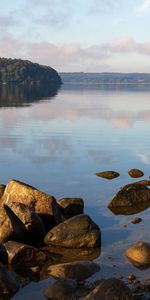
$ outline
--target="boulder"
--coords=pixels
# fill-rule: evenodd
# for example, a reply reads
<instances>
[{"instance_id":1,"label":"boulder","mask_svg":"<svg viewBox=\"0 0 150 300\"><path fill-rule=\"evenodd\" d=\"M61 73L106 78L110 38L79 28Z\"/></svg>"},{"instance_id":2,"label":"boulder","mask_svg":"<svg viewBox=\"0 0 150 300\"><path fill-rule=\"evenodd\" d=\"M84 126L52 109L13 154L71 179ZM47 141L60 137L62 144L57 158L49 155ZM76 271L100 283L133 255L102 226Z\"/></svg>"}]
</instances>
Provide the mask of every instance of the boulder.
<instances>
[{"instance_id":1,"label":"boulder","mask_svg":"<svg viewBox=\"0 0 150 300\"><path fill-rule=\"evenodd\" d=\"M114 278L110 278L106 280L104 280L89 294L83 299L86 300L133 300L132 294L130 290L126 284L122 281L118 279Z\"/></svg>"},{"instance_id":2,"label":"boulder","mask_svg":"<svg viewBox=\"0 0 150 300\"><path fill-rule=\"evenodd\" d=\"M76 282L74 280L68 279L60 279L58 280L52 284L45 288L43 292L45 297L48 299L58 300L63 299L67 300L71 300L78 287Z\"/></svg>"},{"instance_id":3,"label":"boulder","mask_svg":"<svg viewBox=\"0 0 150 300\"><path fill-rule=\"evenodd\" d=\"M9 240L15 240L20 241L25 238L25 232L24 227L22 223L16 216L13 212L7 205L2 205L4 206L0 206L0 243L3 243L8 241Z\"/></svg>"},{"instance_id":4,"label":"boulder","mask_svg":"<svg viewBox=\"0 0 150 300\"><path fill-rule=\"evenodd\" d=\"M143 176L144 174L144 172L138 169L132 169L128 171L128 173L130 176L130 177L134 178L138 178Z\"/></svg>"},{"instance_id":5,"label":"boulder","mask_svg":"<svg viewBox=\"0 0 150 300\"><path fill-rule=\"evenodd\" d=\"M65 220L79 214L82 214L83 212L84 207L84 203L83 199L79 198L65 198L58 200L58 204L62 207L61 208L62 219Z\"/></svg>"},{"instance_id":6,"label":"boulder","mask_svg":"<svg viewBox=\"0 0 150 300\"><path fill-rule=\"evenodd\" d=\"M147 205L148 208L150 205L150 189L143 185L139 184L129 184L127 185L126 185L118 191L114 197L113 197L108 206L108 208L126 207L131 207L135 208L141 205Z\"/></svg>"},{"instance_id":7,"label":"boulder","mask_svg":"<svg viewBox=\"0 0 150 300\"><path fill-rule=\"evenodd\" d=\"M25 228L25 241L30 244L32 245L39 244L42 242L46 233L44 225L42 220L38 215L38 214L33 211L29 210L29 209L25 204L21 203L12 202L9 200L7 204L9 207L20 221L22 222Z\"/></svg>"},{"instance_id":8,"label":"boulder","mask_svg":"<svg viewBox=\"0 0 150 300\"><path fill-rule=\"evenodd\" d=\"M91 261L75 261L77 262L72 262L59 264L51 265L47 265L47 277L52 276L56 278L69 278L73 279L77 281L82 281L90 277L94 274L100 270L100 266L98 264Z\"/></svg>"},{"instance_id":9,"label":"boulder","mask_svg":"<svg viewBox=\"0 0 150 300\"><path fill-rule=\"evenodd\" d=\"M101 236L99 227L92 220L88 215L82 214L73 217L61 223L48 232L44 240L45 244L59 246L59 247L76 248L86 248L99 247L101 242Z\"/></svg>"},{"instance_id":10,"label":"boulder","mask_svg":"<svg viewBox=\"0 0 150 300\"><path fill-rule=\"evenodd\" d=\"M149 244L145 242L140 241L136 243L131 247L126 250L125 255L133 265L139 268L144 269L150 267L150 244Z\"/></svg>"},{"instance_id":11,"label":"boulder","mask_svg":"<svg viewBox=\"0 0 150 300\"><path fill-rule=\"evenodd\" d=\"M96 176L101 177L106 179L111 180L118 177L119 176L121 175L117 172L115 171L102 171L104 172L100 172L96 173Z\"/></svg>"},{"instance_id":12,"label":"boulder","mask_svg":"<svg viewBox=\"0 0 150 300\"><path fill-rule=\"evenodd\" d=\"M14 294L19 289L20 285L18 281L18 279L15 273L7 270L1 263L0 265L0 299L7 299L4 297Z\"/></svg>"},{"instance_id":13,"label":"boulder","mask_svg":"<svg viewBox=\"0 0 150 300\"><path fill-rule=\"evenodd\" d=\"M15 180L10 180L7 185L5 189L4 193L2 197L2 203L5 204L9 204L9 201L18 203L22 203L26 205L29 209L29 210L34 211L41 217L44 223L47 230L48 230L58 223L59 223L60 219L60 209L54 197L43 192L42 192L35 188L22 182Z\"/></svg>"}]
</instances>

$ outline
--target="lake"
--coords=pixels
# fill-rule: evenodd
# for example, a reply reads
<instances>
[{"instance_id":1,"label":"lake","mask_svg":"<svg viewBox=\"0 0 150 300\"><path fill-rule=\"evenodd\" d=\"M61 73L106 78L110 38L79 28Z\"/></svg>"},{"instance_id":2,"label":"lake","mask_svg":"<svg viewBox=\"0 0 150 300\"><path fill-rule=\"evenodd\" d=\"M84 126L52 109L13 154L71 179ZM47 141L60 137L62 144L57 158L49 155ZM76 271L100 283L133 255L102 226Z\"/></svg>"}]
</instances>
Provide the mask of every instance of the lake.
<instances>
[{"instance_id":1,"label":"lake","mask_svg":"<svg viewBox=\"0 0 150 300\"><path fill-rule=\"evenodd\" d=\"M138 214L125 216L120 215L116 216L107 208L108 203L116 192L126 183L137 181L129 177L128 172L130 168L138 168L144 171L144 179L148 179L150 174L150 85L131 85L79 86L63 86L58 90L46 88L41 89L32 87L19 89L15 87L1 87L0 92L0 147L1 183L7 183L9 179L14 178L34 186L43 191L53 195L57 199L65 197L80 197L84 199L85 205L85 210L100 227L102 234L102 241L101 254L97 259L101 267L101 271L97 276L108 277L108 274L126 277L130 273L136 273L140 279L148 276L149 270L140 271L131 265L124 256L125 250L133 243L140 240L150 242L150 235L149 231L150 225L150 208ZM97 177L94 173L107 170L113 170L120 173L120 177L110 181ZM131 221L136 215L144 219L140 224L133 225Z\"/></svg>"}]
</instances>

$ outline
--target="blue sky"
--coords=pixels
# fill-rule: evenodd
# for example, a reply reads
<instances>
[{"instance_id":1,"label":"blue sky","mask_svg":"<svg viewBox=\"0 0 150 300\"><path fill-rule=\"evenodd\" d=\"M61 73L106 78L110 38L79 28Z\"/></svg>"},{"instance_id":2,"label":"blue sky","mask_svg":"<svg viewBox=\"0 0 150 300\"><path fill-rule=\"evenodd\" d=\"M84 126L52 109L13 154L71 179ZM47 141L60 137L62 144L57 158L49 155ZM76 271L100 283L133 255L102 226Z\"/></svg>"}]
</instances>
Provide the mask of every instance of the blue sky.
<instances>
[{"instance_id":1,"label":"blue sky","mask_svg":"<svg viewBox=\"0 0 150 300\"><path fill-rule=\"evenodd\" d=\"M60 71L72 71L101 72L105 71L114 72L118 71L123 72L150 72L150 37L149 33L150 23L150 0L75 0L12 0L5 0L1 6L0 17L0 56L27 59L43 64L49 65Z\"/></svg>"}]
</instances>

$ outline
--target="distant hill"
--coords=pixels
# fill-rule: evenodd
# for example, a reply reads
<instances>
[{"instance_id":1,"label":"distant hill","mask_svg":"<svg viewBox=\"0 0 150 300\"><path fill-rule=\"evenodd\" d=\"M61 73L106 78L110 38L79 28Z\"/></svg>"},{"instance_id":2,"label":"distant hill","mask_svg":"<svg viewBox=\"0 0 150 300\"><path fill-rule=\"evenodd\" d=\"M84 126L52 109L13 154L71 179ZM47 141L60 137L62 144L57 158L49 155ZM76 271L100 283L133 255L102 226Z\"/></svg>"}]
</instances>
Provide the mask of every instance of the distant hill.
<instances>
[{"instance_id":1,"label":"distant hill","mask_svg":"<svg viewBox=\"0 0 150 300\"><path fill-rule=\"evenodd\" d=\"M59 73L59 74L61 77L63 83L66 84L83 84L87 85L94 84L117 84L115 83L124 84L135 84L133 83L139 84L146 83L150 84L150 73L111 73L107 72L99 73L92 73L77 72L73 73Z\"/></svg>"},{"instance_id":2,"label":"distant hill","mask_svg":"<svg viewBox=\"0 0 150 300\"><path fill-rule=\"evenodd\" d=\"M17 59L4 58L0 58L0 83L3 84L25 84L44 83L48 83L54 85L60 85L61 83L61 79L58 73L53 68L46 66L40 65L36 63L33 63L27 60Z\"/></svg>"}]
</instances>

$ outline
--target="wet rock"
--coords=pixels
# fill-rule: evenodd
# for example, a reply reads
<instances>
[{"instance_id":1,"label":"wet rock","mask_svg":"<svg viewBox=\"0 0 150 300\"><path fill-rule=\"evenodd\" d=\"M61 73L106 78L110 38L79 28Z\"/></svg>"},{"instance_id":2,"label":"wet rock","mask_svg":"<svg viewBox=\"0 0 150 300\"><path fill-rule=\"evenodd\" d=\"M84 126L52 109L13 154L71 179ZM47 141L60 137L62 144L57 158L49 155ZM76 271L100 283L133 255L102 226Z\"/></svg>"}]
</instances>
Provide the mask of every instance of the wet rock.
<instances>
[{"instance_id":1,"label":"wet rock","mask_svg":"<svg viewBox=\"0 0 150 300\"><path fill-rule=\"evenodd\" d=\"M130 177L134 178L138 178L143 176L144 174L144 172L138 169L132 169L128 171L128 173L130 176Z\"/></svg>"},{"instance_id":2,"label":"wet rock","mask_svg":"<svg viewBox=\"0 0 150 300\"><path fill-rule=\"evenodd\" d=\"M78 281L82 281L90 277L94 274L100 270L100 266L96 263L89 261L75 261L77 262L73 262L60 264L51 265L50 263L49 267L47 264L47 274L48 276L52 276L56 278L70 278Z\"/></svg>"},{"instance_id":3,"label":"wet rock","mask_svg":"<svg viewBox=\"0 0 150 300\"><path fill-rule=\"evenodd\" d=\"M96 173L96 176L104 178L110 180L118 177L119 176L121 175L117 172L113 171L103 171L105 172L100 172Z\"/></svg>"},{"instance_id":4,"label":"wet rock","mask_svg":"<svg viewBox=\"0 0 150 300\"><path fill-rule=\"evenodd\" d=\"M78 215L71 218L63 222L55 227L47 233L44 240L45 244L59 246L59 247L76 248L86 248L99 247L101 242L101 238L100 231L99 227L96 225L88 215L82 214L83 215Z\"/></svg>"},{"instance_id":5,"label":"wet rock","mask_svg":"<svg viewBox=\"0 0 150 300\"><path fill-rule=\"evenodd\" d=\"M22 223L16 216L12 211L7 205L2 205L4 206L0 206L0 243L3 243L9 240L15 240L20 241L25 238L25 234L24 227Z\"/></svg>"},{"instance_id":6,"label":"wet rock","mask_svg":"<svg viewBox=\"0 0 150 300\"><path fill-rule=\"evenodd\" d=\"M62 207L61 208L62 219L65 220L76 215L84 213L83 212L84 207L84 203L83 199L79 198L65 198L58 200L58 204Z\"/></svg>"},{"instance_id":7,"label":"wet rock","mask_svg":"<svg viewBox=\"0 0 150 300\"><path fill-rule=\"evenodd\" d=\"M46 233L44 225L42 219L34 212L30 210L29 209L25 204L21 203L12 202L9 200L7 204L9 207L20 221L22 222L25 228L25 241L30 244L34 245L36 244L40 244L40 242L42 242Z\"/></svg>"},{"instance_id":8,"label":"wet rock","mask_svg":"<svg viewBox=\"0 0 150 300\"><path fill-rule=\"evenodd\" d=\"M150 190L146 186L139 184L130 184L126 185L118 191L114 197L113 197L108 206L108 208L112 209L113 208L123 207L128 208L132 207L135 208L141 205L146 205L148 208L150 205Z\"/></svg>"},{"instance_id":9,"label":"wet rock","mask_svg":"<svg viewBox=\"0 0 150 300\"><path fill-rule=\"evenodd\" d=\"M85 300L133 300L132 294L130 290L124 282L118 279L112 278L105 280L101 283L88 295L83 299Z\"/></svg>"},{"instance_id":10,"label":"wet rock","mask_svg":"<svg viewBox=\"0 0 150 300\"><path fill-rule=\"evenodd\" d=\"M18 203L22 203L26 205L29 209L30 210L35 211L42 219L45 225L47 230L51 228L55 225L60 221L60 209L54 197L45 193L40 191L37 189L22 182L15 180L10 180L7 185L5 189L4 193L2 197L2 202L5 204L9 203L9 201Z\"/></svg>"},{"instance_id":11,"label":"wet rock","mask_svg":"<svg viewBox=\"0 0 150 300\"><path fill-rule=\"evenodd\" d=\"M150 267L150 244L149 244L145 242L140 241L136 243L131 247L126 250L125 255L133 265L137 267L142 269Z\"/></svg>"},{"instance_id":12,"label":"wet rock","mask_svg":"<svg viewBox=\"0 0 150 300\"><path fill-rule=\"evenodd\" d=\"M142 222L143 219L139 217L137 217L131 220L132 225L133 224L136 224Z\"/></svg>"},{"instance_id":13,"label":"wet rock","mask_svg":"<svg viewBox=\"0 0 150 300\"><path fill-rule=\"evenodd\" d=\"M0 183L0 199L2 197L6 187L6 185Z\"/></svg>"},{"instance_id":14,"label":"wet rock","mask_svg":"<svg viewBox=\"0 0 150 300\"><path fill-rule=\"evenodd\" d=\"M60 300L60 299L71 300L78 287L76 282L74 280L68 279L60 279L58 280L44 289L44 295L47 299Z\"/></svg>"},{"instance_id":15,"label":"wet rock","mask_svg":"<svg viewBox=\"0 0 150 300\"><path fill-rule=\"evenodd\" d=\"M27 268L37 266L42 266L46 259L46 255L41 251L38 249L31 246L20 243L14 242L15 241L10 241L4 244L8 257L8 263L12 265L15 270L22 270L23 272L23 268Z\"/></svg>"},{"instance_id":16,"label":"wet rock","mask_svg":"<svg viewBox=\"0 0 150 300\"><path fill-rule=\"evenodd\" d=\"M6 269L1 263L0 265L0 299L5 299L6 294L7 295L11 295L15 293L19 289L20 285L17 277L14 272L11 272Z\"/></svg>"}]
</instances>

